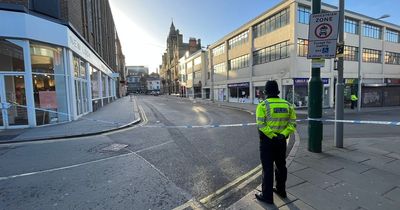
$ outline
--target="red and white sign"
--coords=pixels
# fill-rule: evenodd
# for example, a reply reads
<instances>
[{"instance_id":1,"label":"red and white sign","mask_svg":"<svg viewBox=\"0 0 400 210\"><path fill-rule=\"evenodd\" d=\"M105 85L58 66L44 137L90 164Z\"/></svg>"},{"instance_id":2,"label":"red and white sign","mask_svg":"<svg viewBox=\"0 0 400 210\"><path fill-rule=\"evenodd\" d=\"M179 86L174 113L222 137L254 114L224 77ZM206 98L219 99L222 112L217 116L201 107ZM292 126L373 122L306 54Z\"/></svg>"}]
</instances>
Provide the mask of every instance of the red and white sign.
<instances>
[{"instance_id":1,"label":"red and white sign","mask_svg":"<svg viewBox=\"0 0 400 210\"><path fill-rule=\"evenodd\" d=\"M307 58L334 58L336 55L336 47L338 35L339 12L326 12L328 13L313 14L310 18L309 35L308 40L309 38L308 54Z\"/></svg>"}]
</instances>

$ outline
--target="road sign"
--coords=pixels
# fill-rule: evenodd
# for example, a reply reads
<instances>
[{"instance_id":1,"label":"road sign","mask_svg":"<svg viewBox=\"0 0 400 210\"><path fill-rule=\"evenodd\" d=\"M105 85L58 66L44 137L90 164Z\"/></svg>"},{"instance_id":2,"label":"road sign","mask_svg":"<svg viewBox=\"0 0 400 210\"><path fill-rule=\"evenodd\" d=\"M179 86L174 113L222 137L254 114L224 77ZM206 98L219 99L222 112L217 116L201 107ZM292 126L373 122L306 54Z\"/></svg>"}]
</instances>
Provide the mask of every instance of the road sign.
<instances>
[{"instance_id":1,"label":"road sign","mask_svg":"<svg viewBox=\"0 0 400 210\"><path fill-rule=\"evenodd\" d=\"M338 32L339 12L329 12L316 14L311 15L310 22L309 31L309 35L308 40L309 38L308 54L307 58L311 59L314 58L334 58L336 55L336 46L337 42Z\"/></svg>"}]
</instances>

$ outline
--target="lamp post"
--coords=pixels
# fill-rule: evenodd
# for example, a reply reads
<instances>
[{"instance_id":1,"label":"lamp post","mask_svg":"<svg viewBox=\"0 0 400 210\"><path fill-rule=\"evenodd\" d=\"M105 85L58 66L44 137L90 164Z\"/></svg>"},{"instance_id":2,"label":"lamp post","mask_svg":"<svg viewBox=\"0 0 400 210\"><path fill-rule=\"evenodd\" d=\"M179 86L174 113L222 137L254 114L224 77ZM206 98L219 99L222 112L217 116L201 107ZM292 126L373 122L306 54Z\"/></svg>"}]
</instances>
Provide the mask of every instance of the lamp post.
<instances>
[{"instance_id":1,"label":"lamp post","mask_svg":"<svg viewBox=\"0 0 400 210\"><path fill-rule=\"evenodd\" d=\"M362 22L364 21L360 21L359 34L359 54L358 73L358 92L357 111L359 112L361 109L362 93L361 95L362 88L361 75L362 57L363 53L362 42L362 31L364 22L365 24L367 24L373 21L378 20L379 20L390 17L390 15L386 14L385 14L378 18L374 18L367 20L369 21ZM384 40L384 33L382 36L383 42Z\"/></svg>"}]
</instances>

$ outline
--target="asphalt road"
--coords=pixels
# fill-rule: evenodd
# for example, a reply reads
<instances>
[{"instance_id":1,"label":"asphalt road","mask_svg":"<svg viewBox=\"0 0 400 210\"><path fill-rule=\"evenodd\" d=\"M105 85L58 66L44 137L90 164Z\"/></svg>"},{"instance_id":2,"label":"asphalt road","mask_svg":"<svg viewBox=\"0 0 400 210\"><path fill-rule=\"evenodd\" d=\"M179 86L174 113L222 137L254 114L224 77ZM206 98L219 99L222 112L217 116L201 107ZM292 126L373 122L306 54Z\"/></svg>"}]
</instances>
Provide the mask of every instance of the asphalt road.
<instances>
[{"instance_id":1,"label":"asphalt road","mask_svg":"<svg viewBox=\"0 0 400 210\"><path fill-rule=\"evenodd\" d=\"M260 165L258 149L258 135L255 126L223 128L164 128L160 126L253 123L255 117L245 112L212 106L198 105L187 101L173 100L162 97L142 96L137 99L145 114L145 124L131 129L98 136L73 139L4 145L0 145L0 209L172 209L181 205L192 199L199 200L213 193ZM255 179L249 185L215 205L222 207L231 204L259 184L259 180ZM124 144L128 146L117 151L108 151L104 149L113 144Z\"/></svg>"},{"instance_id":2,"label":"asphalt road","mask_svg":"<svg viewBox=\"0 0 400 210\"><path fill-rule=\"evenodd\" d=\"M258 136L255 126L243 127L209 128L190 128L162 127L166 126L253 123L255 118L246 112L206 105L194 104L186 100L172 99L150 96L142 96L137 99L141 108L146 114L142 116L144 123L139 126L118 132L96 136L82 138L4 145L0 145L0 209L172 209L190 203L211 208L223 208L234 202L255 188L260 182L259 177L223 199L210 199L204 204L200 204L201 200L232 183L259 165ZM400 136L400 129L394 126L359 125L345 124L345 137L361 137ZM400 120L400 113L398 108L396 111L388 111L346 115L346 119L389 120ZM324 142L333 140L333 124L324 124ZM302 140L307 142L307 123L301 122L297 127ZM128 145L113 151L108 147L115 144Z\"/></svg>"}]
</instances>

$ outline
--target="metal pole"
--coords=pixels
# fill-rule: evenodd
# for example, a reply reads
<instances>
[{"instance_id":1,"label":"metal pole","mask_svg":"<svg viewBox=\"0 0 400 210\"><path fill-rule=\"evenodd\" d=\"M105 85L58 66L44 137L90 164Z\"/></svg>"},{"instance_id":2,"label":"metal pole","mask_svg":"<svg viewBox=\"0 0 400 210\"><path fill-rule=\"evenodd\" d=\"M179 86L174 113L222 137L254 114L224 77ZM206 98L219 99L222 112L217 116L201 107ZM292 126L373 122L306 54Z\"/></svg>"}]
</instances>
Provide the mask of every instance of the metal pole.
<instances>
[{"instance_id":1,"label":"metal pole","mask_svg":"<svg viewBox=\"0 0 400 210\"><path fill-rule=\"evenodd\" d=\"M323 84L320 76L321 72L320 68L311 68L311 77L308 90L309 94L309 99L308 112L309 118L313 118L318 119L322 118L322 104ZM309 121L308 130L309 137L308 142L308 150L311 152L320 153L322 150L323 126L321 121L317 121L313 120L314 121ZM321 0L312 0L312 14L316 14L320 13L321 9Z\"/></svg>"},{"instance_id":2,"label":"metal pole","mask_svg":"<svg viewBox=\"0 0 400 210\"><path fill-rule=\"evenodd\" d=\"M361 91L362 91L361 74L362 56L362 50L363 52L362 43L362 33L363 21L360 21L359 28L359 58L358 75L358 90L357 94L358 98L357 105L357 111L360 112L361 110L361 101L362 96Z\"/></svg>"},{"instance_id":3,"label":"metal pole","mask_svg":"<svg viewBox=\"0 0 400 210\"><path fill-rule=\"evenodd\" d=\"M343 76L344 64L344 60L343 56L341 56L338 61L338 77L336 87L336 92L335 115L335 120L343 120L344 116L344 80ZM339 5L340 14L339 21L339 43L343 44L344 46L344 6L345 0L340 0ZM341 122L335 122L335 126L334 128L335 132L334 136L335 142L335 146L339 148L343 148L343 123Z\"/></svg>"}]
</instances>

